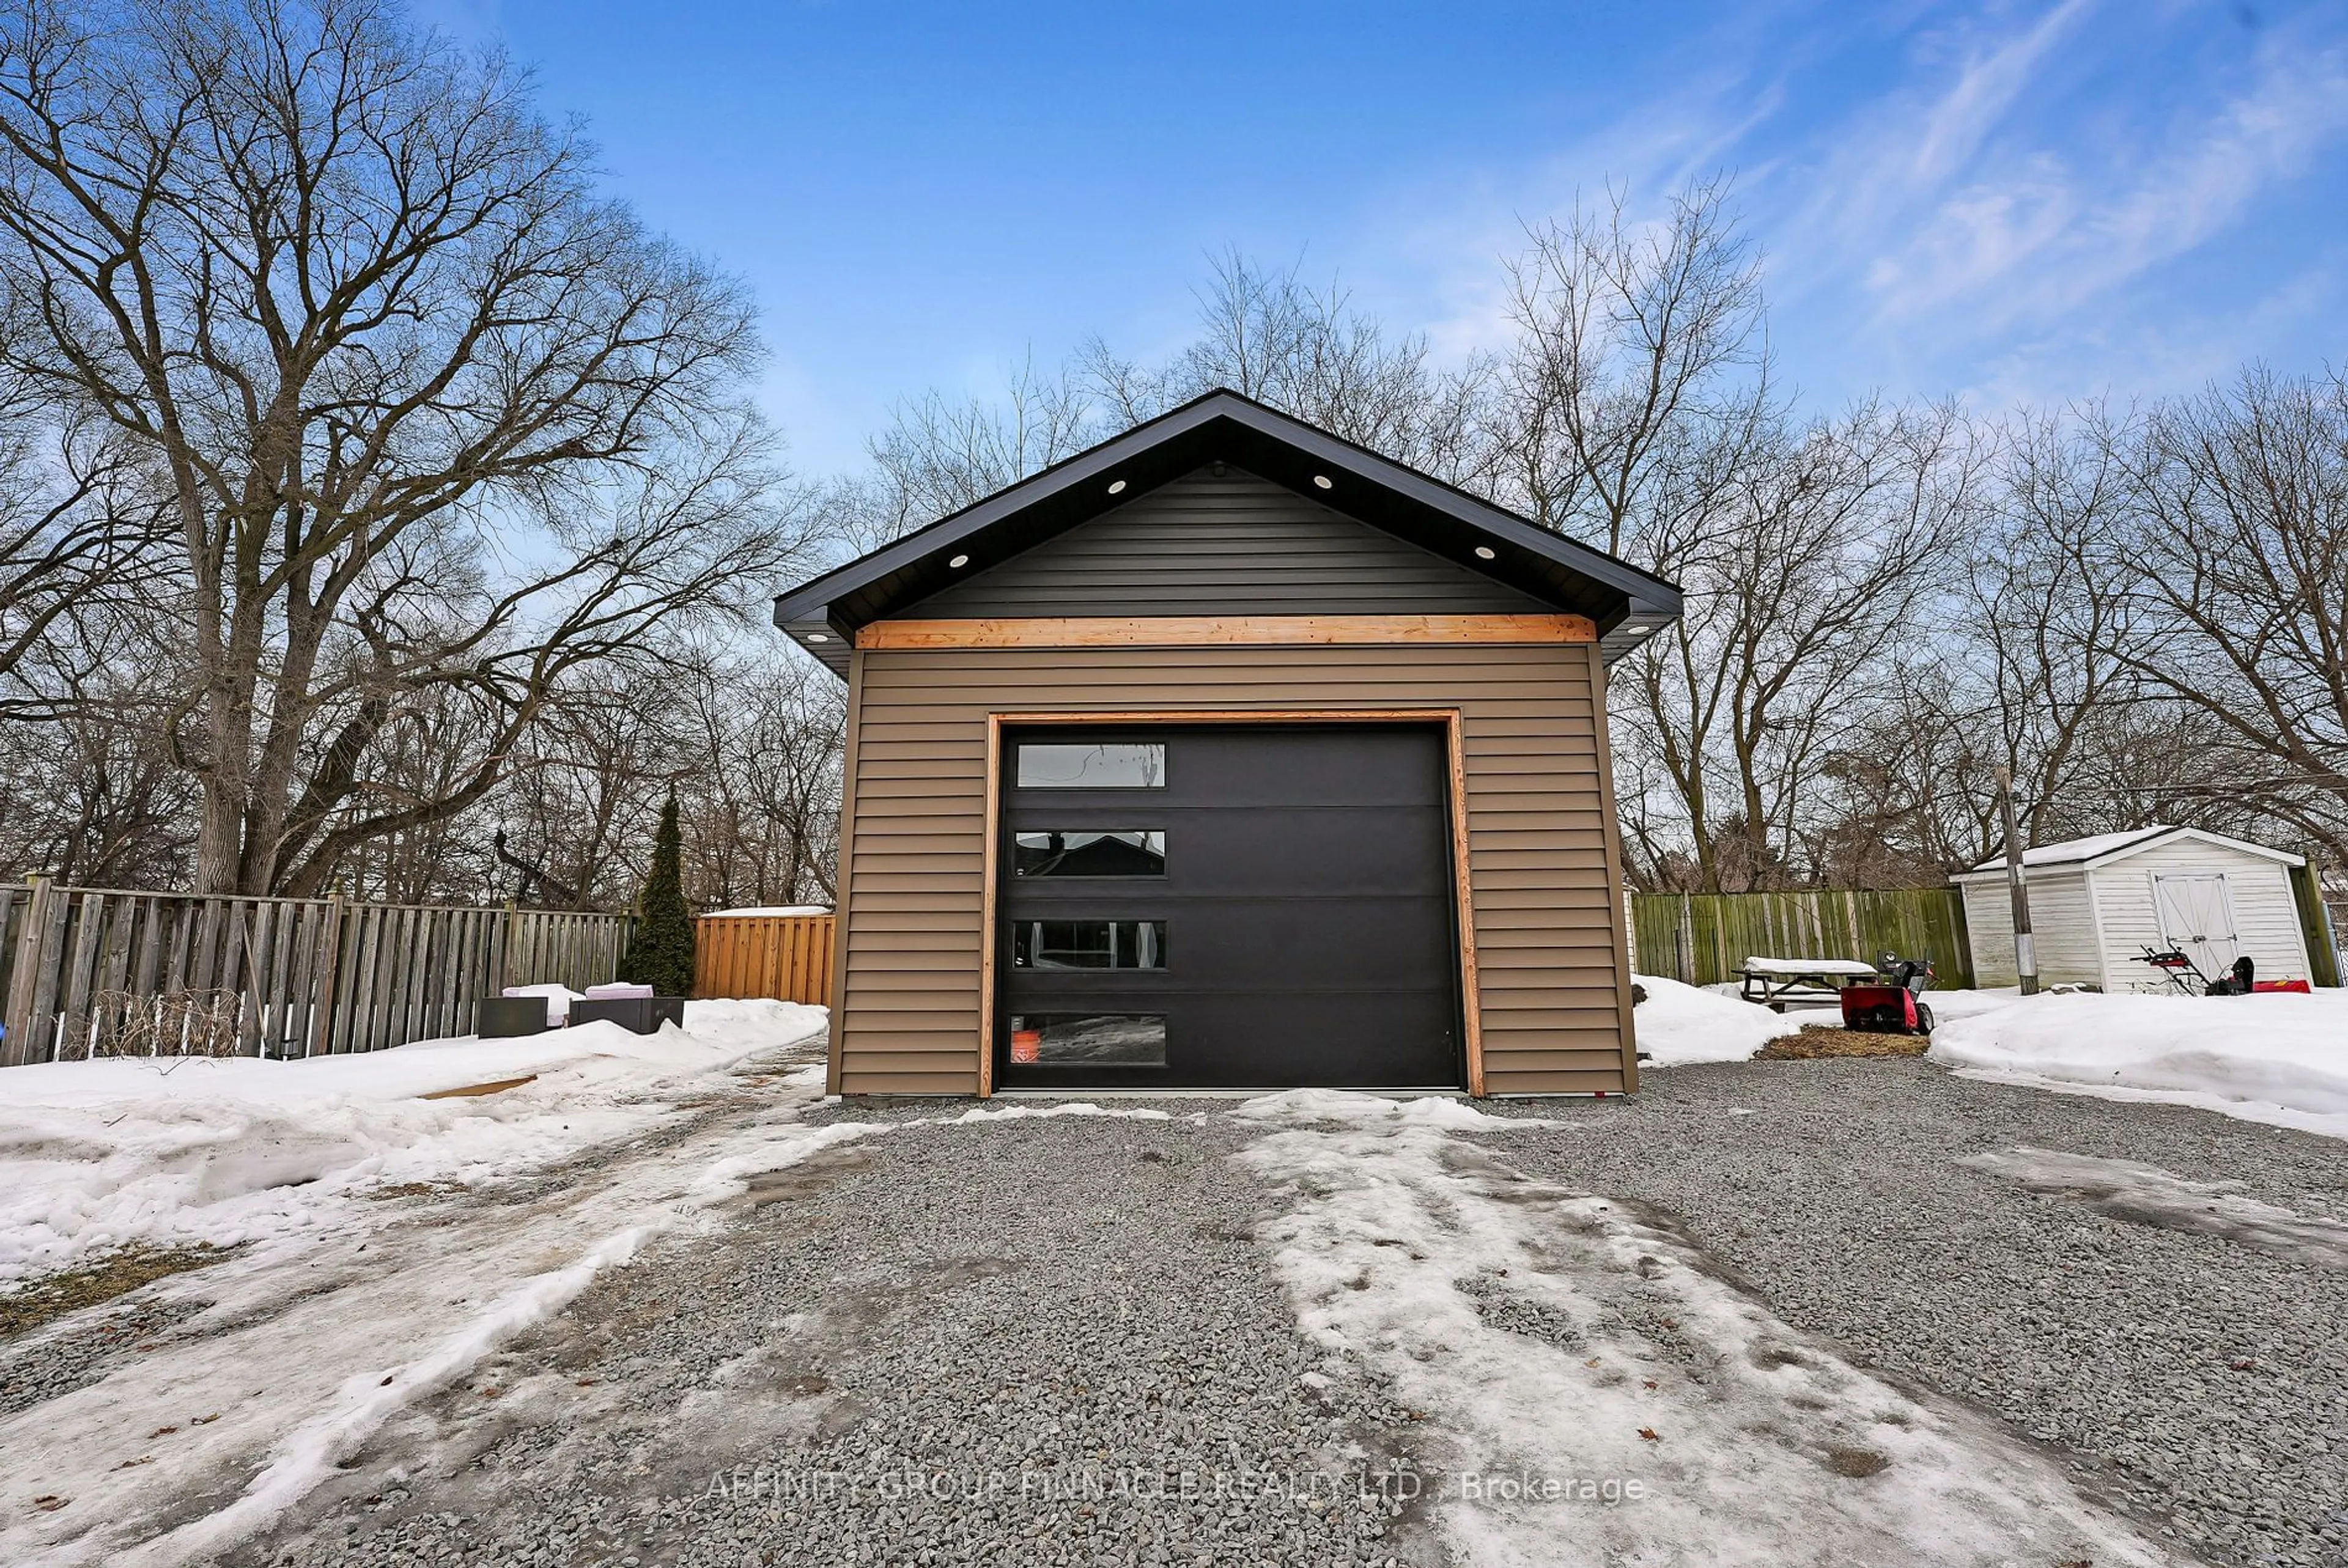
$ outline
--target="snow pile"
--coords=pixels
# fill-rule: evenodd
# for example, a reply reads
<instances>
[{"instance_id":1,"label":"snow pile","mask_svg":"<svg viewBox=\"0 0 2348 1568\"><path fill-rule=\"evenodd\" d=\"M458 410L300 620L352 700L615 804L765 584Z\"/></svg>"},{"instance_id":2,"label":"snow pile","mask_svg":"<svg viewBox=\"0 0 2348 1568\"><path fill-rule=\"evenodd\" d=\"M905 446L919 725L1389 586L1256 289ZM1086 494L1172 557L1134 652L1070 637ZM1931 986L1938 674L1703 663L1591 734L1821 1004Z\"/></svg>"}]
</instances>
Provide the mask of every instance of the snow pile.
<instances>
[{"instance_id":1,"label":"snow pile","mask_svg":"<svg viewBox=\"0 0 2348 1568\"><path fill-rule=\"evenodd\" d=\"M316 1231L373 1191L417 1184L472 1184L538 1168L594 1143L630 1134L670 1112L673 1102L753 1052L782 1047L823 1028L824 1009L777 1001L689 1002L686 1029L641 1037L608 1022L511 1040L424 1041L383 1051L283 1062L247 1059L108 1060L8 1068L0 1087L0 1283L60 1268L128 1243L237 1245ZM503 1091L437 1099L423 1097L501 1083Z\"/></svg>"},{"instance_id":2,"label":"snow pile","mask_svg":"<svg viewBox=\"0 0 2348 1568\"><path fill-rule=\"evenodd\" d=\"M2348 1137L2348 991L2329 989L2306 995L2269 993L2228 999L2070 993L2032 997L1976 992L1962 1009L1937 1008L1946 1019L1935 1031L1930 1054L1975 1077L2193 1105L2243 1118Z\"/></svg>"},{"instance_id":3,"label":"snow pile","mask_svg":"<svg viewBox=\"0 0 2348 1568\"><path fill-rule=\"evenodd\" d=\"M1144 1107L1105 1107L1086 1101L1056 1104L1046 1108L1016 1105L994 1108L973 1108L951 1118L927 1118L926 1122L946 1121L953 1124L973 1124L1039 1118L1096 1117L1169 1121L1171 1113L1164 1110Z\"/></svg>"},{"instance_id":4,"label":"snow pile","mask_svg":"<svg viewBox=\"0 0 2348 1568\"><path fill-rule=\"evenodd\" d=\"M2093 1563L2143 1565L2169 1560L2124 1523L2080 1501L2056 1467L1967 1412L1928 1405L1853 1368L1723 1282L1691 1246L1617 1202L1532 1183L1463 1142L1432 1112L1367 1104L1350 1116L1325 1102L1292 1095L1251 1102L1241 1112L1276 1129L1236 1157L1274 1184L1286 1209L1259 1223L1307 1336L1329 1351L1329 1375L1369 1375L1427 1419L1412 1430L1412 1453L1456 1560L1483 1563Z\"/></svg>"},{"instance_id":5,"label":"snow pile","mask_svg":"<svg viewBox=\"0 0 2348 1568\"><path fill-rule=\"evenodd\" d=\"M1405 1100L1324 1088L1305 1088L1248 1100L1230 1112L1240 1119L1295 1124L1345 1122L1483 1132L1560 1125L1558 1122L1529 1117L1499 1117L1482 1112L1462 1100L1447 1096L1424 1096Z\"/></svg>"},{"instance_id":6,"label":"snow pile","mask_svg":"<svg viewBox=\"0 0 2348 1568\"><path fill-rule=\"evenodd\" d=\"M368 1056L305 1063L92 1063L21 1071L41 1085L46 1105L0 1110L0 1128L39 1115L76 1125L82 1170L65 1143L0 1167L0 1237L23 1258L30 1232L70 1254L136 1227L166 1241L213 1234L256 1241L246 1252L149 1288L159 1299L201 1302L198 1317L159 1335L152 1353L114 1361L103 1379L0 1418L0 1448L19 1455L17 1483L66 1500L57 1512L0 1514L0 1562L174 1568L210 1560L278 1518L421 1399L469 1378L505 1344L560 1313L605 1269L625 1265L660 1234L715 1226L749 1178L885 1127L798 1120L823 1094L820 1065L745 1078L725 1069L803 1040L824 1023L823 1010L770 1001L689 1003L686 1030L638 1038L609 1025L524 1040L432 1042ZM519 1201L495 1192L398 1203L369 1201L395 1178L520 1173L609 1138L617 1143ZM310 1153L318 1179L304 1185L206 1197L203 1172L265 1168L273 1144L305 1138L345 1144L340 1154ZM535 1066L536 1081L479 1098L415 1101L418 1088ZM680 1101L712 1107L682 1142L642 1141L640 1132L680 1114ZM49 1218L19 1224L16 1176L46 1177Z\"/></svg>"},{"instance_id":7,"label":"snow pile","mask_svg":"<svg viewBox=\"0 0 2348 1568\"><path fill-rule=\"evenodd\" d=\"M1658 1067L1747 1060L1771 1040L1798 1032L1804 1020L1797 1015L1780 1014L1760 1005L1659 977L1637 976L1634 980L1645 989L1647 999L1633 1008L1633 1026L1638 1050L1649 1058L1645 1065Z\"/></svg>"}]
</instances>

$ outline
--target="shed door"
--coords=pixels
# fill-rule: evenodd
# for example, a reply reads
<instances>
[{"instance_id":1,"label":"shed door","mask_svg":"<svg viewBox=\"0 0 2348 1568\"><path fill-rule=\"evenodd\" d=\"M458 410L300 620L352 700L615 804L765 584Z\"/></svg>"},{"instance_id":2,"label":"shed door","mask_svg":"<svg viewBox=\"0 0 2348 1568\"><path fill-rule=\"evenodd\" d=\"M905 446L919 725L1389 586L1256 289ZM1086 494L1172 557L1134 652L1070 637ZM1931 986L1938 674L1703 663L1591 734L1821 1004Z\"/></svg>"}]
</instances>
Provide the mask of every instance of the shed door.
<instances>
[{"instance_id":1,"label":"shed door","mask_svg":"<svg viewBox=\"0 0 2348 1568\"><path fill-rule=\"evenodd\" d=\"M2205 977L2216 978L2230 968L2241 951L2227 879L2222 874L2204 873L2181 875L2156 875L2153 878L2156 907L2164 939L2191 958Z\"/></svg>"},{"instance_id":2,"label":"shed door","mask_svg":"<svg viewBox=\"0 0 2348 1568\"><path fill-rule=\"evenodd\" d=\"M1464 1081L1446 756L1441 731L1406 726L1262 725L1013 731L1005 736L999 852L997 1081L1006 1088L1456 1087Z\"/></svg>"}]
</instances>

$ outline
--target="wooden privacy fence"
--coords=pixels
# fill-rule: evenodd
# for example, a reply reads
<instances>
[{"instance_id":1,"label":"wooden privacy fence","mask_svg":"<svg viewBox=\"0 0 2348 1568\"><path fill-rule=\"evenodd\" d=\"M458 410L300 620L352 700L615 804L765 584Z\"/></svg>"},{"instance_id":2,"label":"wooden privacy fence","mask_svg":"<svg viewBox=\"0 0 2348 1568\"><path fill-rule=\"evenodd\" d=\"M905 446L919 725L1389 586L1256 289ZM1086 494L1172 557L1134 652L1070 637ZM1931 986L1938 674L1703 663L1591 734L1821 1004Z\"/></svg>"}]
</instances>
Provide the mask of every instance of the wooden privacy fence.
<instances>
[{"instance_id":1,"label":"wooden privacy fence","mask_svg":"<svg viewBox=\"0 0 2348 1568\"><path fill-rule=\"evenodd\" d=\"M695 995L703 998L764 998L829 1006L833 959L834 916L712 916L697 919Z\"/></svg>"},{"instance_id":2,"label":"wooden privacy fence","mask_svg":"<svg viewBox=\"0 0 2348 1568\"><path fill-rule=\"evenodd\" d=\"M344 900L216 897L64 887L41 882L0 888L0 1066L103 1054L224 1050L281 1058L368 1050L473 1030L475 1002L508 985L557 981L576 989L613 978L631 921L624 916L349 903Z\"/></svg>"},{"instance_id":3,"label":"wooden privacy fence","mask_svg":"<svg viewBox=\"0 0 2348 1568\"><path fill-rule=\"evenodd\" d=\"M1636 969L1700 986L1734 980L1747 956L1856 958L1870 962L1886 951L1931 958L1940 988L1970 988L1974 980L1961 895L1952 886L1870 891L1825 889L1713 895L1633 894L1629 897Z\"/></svg>"}]
</instances>

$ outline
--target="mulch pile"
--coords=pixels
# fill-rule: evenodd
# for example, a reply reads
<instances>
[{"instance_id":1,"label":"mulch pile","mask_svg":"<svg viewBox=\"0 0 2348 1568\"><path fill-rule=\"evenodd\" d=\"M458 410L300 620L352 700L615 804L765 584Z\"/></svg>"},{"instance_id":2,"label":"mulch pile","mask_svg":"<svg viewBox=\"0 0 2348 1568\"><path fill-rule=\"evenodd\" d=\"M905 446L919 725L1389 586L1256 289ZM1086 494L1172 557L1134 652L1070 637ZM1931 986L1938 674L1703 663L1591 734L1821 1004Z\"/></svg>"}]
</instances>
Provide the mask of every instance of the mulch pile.
<instances>
[{"instance_id":1,"label":"mulch pile","mask_svg":"<svg viewBox=\"0 0 2348 1568\"><path fill-rule=\"evenodd\" d=\"M1914 1056L1925 1054L1930 1040L1924 1036L1854 1030L1836 1025L1806 1025L1798 1034L1773 1039L1756 1053L1755 1060L1772 1061Z\"/></svg>"}]
</instances>

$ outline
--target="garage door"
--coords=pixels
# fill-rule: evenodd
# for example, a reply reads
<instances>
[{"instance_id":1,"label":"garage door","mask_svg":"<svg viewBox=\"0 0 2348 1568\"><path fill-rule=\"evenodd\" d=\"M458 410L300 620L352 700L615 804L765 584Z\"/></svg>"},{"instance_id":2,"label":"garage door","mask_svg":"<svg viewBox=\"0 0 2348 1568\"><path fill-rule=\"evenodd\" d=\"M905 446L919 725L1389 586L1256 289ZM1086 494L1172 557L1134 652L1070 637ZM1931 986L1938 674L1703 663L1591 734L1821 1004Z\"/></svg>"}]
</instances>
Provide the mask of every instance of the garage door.
<instances>
[{"instance_id":1,"label":"garage door","mask_svg":"<svg viewBox=\"0 0 2348 1568\"><path fill-rule=\"evenodd\" d=\"M998 889L997 1082L1006 1088L1457 1087L1463 1070L1445 743L1440 731L1406 726L1262 725L1223 728L1035 729L1005 734Z\"/></svg>"}]
</instances>

